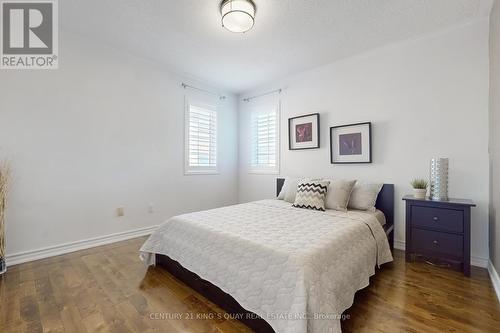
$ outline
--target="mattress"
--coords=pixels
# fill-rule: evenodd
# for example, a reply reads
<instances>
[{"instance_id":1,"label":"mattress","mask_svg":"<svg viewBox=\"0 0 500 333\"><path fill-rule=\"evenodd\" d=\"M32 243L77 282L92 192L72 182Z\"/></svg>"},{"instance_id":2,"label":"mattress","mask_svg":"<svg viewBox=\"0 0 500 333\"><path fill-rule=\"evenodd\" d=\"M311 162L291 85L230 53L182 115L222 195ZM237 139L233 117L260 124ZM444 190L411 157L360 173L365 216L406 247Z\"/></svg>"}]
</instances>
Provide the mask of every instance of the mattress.
<instances>
[{"instance_id":1,"label":"mattress","mask_svg":"<svg viewBox=\"0 0 500 333\"><path fill-rule=\"evenodd\" d=\"M340 316L352 303L356 291L369 285L369 276L374 275L376 266L393 260L386 235L375 214L357 211L340 212L332 211L320 212L294 208L289 203L279 200L263 200L254 202L176 216L161 225L146 241L140 250L142 260L147 264L154 264L155 254L165 255L178 262L184 267L227 292L244 308L259 315L271 325L276 332L296 333L317 332L340 332Z\"/></svg>"}]
</instances>

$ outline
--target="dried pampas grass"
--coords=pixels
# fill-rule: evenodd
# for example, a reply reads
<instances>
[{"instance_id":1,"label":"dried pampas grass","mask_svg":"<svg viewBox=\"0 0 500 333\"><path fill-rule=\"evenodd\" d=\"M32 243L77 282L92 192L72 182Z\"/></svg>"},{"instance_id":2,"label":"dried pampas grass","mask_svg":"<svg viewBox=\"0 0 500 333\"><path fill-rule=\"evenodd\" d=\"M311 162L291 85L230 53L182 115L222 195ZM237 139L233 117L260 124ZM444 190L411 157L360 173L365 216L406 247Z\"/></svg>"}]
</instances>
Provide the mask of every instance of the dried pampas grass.
<instances>
[{"instance_id":1,"label":"dried pampas grass","mask_svg":"<svg viewBox=\"0 0 500 333\"><path fill-rule=\"evenodd\" d=\"M2 162L0 165L0 258L5 258L5 212L7 201L8 179L9 181L10 170L9 166L7 162Z\"/></svg>"}]
</instances>

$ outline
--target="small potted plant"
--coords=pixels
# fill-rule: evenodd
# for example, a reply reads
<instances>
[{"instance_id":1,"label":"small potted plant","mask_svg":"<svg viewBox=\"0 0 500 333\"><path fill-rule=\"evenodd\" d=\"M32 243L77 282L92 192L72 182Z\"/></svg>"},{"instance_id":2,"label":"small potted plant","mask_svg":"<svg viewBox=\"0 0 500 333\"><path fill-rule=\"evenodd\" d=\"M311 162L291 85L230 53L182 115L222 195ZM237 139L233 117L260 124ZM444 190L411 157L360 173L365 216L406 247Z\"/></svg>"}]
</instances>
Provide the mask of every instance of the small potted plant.
<instances>
[{"instance_id":1,"label":"small potted plant","mask_svg":"<svg viewBox=\"0 0 500 333\"><path fill-rule=\"evenodd\" d=\"M411 183L412 186L414 191L414 197L417 199L424 199L426 198L428 183L426 180L422 179L414 179Z\"/></svg>"}]
</instances>

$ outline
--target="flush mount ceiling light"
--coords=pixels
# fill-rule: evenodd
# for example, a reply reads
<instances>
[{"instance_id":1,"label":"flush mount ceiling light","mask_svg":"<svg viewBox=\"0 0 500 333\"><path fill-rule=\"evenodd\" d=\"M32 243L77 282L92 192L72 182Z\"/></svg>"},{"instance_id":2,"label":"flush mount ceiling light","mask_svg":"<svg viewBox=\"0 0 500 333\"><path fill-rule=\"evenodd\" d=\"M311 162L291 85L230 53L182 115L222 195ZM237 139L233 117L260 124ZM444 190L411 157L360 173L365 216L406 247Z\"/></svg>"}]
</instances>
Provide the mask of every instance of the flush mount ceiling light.
<instances>
[{"instance_id":1,"label":"flush mount ceiling light","mask_svg":"<svg viewBox=\"0 0 500 333\"><path fill-rule=\"evenodd\" d=\"M232 32L243 33L249 30L253 27L254 23L255 15L255 4L250 0L225 0L221 2L222 25L223 27Z\"/></svg>"}]
</instances>

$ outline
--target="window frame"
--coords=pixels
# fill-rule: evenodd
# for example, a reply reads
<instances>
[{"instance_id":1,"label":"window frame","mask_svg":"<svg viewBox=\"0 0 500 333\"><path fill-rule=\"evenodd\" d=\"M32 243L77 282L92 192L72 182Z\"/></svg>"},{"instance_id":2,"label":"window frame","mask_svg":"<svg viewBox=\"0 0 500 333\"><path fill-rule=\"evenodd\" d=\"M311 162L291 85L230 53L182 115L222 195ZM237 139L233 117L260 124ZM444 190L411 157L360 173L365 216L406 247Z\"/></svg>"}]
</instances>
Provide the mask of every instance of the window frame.
<instances>
[{"instance_id":1,"label":"window frame","mask_svg":"<svg viewBox=\"0 0 500 333\"><path fill-rule=\"evenodd\" d=\"M272 175L276 175L280 174L280 167L281 145L281 100L276 101L259 103L251 107L250 112L250 133L249 137L250 141L249 150L250 154L249 158L248 173L251 174ZM253 165L253 153L254 149L253 147L254 141L252 125L253 127L253 118L254 114L265 113L261 109L272 106L276 113L276 165L272 167L268 166L259 166Z\"/></svg>"},{"instance_id":2,"label":"window frame","mask_svg":"<svg viewBox=\"0 0 500 333\"><path fill-rule=\"evenodd\" d=\"M185 95L184 118L184 171L184 175L214 175L219 174L219 111L218 104L214 99L213 101L207 98L202 98L201 96ZM190 147L189 143L190 129L190 118L191 106L193 106L209 110L215 113L216 122L215 120L215 157L216 161L215 166L211 167L203 166L190 166Z\"/></svg>"}]
</instances>

